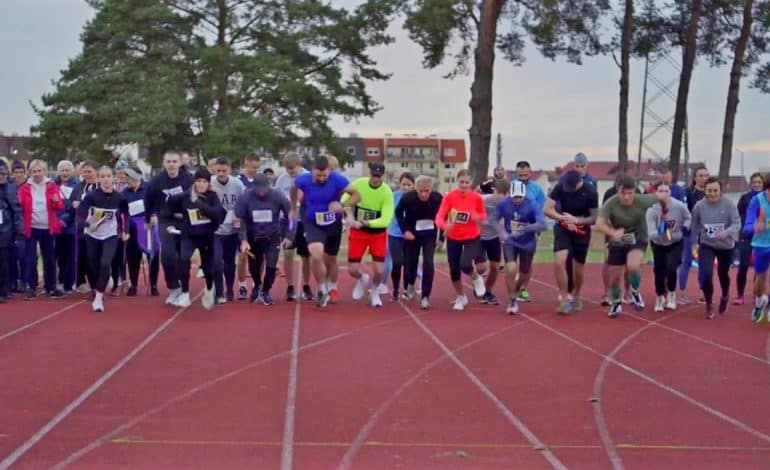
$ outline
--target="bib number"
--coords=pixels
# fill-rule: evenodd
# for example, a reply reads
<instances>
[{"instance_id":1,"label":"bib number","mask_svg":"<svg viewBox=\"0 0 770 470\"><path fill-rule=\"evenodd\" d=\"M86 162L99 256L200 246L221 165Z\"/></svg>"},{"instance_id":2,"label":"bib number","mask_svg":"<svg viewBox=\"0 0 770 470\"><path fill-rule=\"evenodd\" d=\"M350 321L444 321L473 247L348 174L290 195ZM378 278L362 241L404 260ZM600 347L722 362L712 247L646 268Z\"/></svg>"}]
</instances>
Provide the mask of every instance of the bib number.
<instances>
[{"instance_id":1,"label":"bib number","mask_svg":"<svg viewBox=\"0 0 770 470\"><path fill-rule=\"evenodd\" d=\"M211 223L211 220L205 217L199 209L195 208L196 209L187 209L188 215L190 222L191 226L198 226L207 224Z\"/></svg>"},{"instance_id":2,"label":"bib number","mask_svg":"<svg viewBox=\"0 0 770 470\"><path fill-rule=\"evenodd\" d=\"M705 224L704 229L706 237L712 239L716 238L717 234L718 233L724 230L724 224L721 223L717 224Z\"/></svg>"},{"instance_id":3,"label":"bib number","mask_svg":"<svg viewBox=\"0 0 770 470\"><path fill-rule=\"evenodd\" d=\"M621 238L621 242L625 245L635 245L636 243L636 238L634 233L625 233Z\"/></svg>"},{"instance_id":4,"label":"bib number","mask_svg":"<svg viewBox=\"0 0 770 470\"><path fill-rule=\"evenodd\" d=\"M433 230L435 229L435 225L433 220L429 219L421 219L416 221L415 228L416 231L426 231Z\"/></svg>"},{"instance_id":5,"label":"bib number","mask_svg":"<svg viewBox=\"0 0 770 470\"><path fill-rule=\"evenodd\" d=\"M358 208L356 218L359 221L368 221L376 219L378 216L377 212L361 208Z\"/></svg>"},{"instance_id":6,"label":"bib number","mask_svg":"<svg viewBox=\"0 0 770 470\"><path fill-rule=\"evenodd\" d=\"M326 226L330 225L334 223L336 219L336 213L329 211L327 212L316 212L315 217L315 221L316 225L321 226Z\"/></svg>"},{"instance_id":7,"label":"bib number","mask_svg":"<svg viewBox=\"0 0 770 470\"><path fill-rule=\"evenodd\" d=\"M133 201L128 204L129 214L130 216L134 216L139 215L144 213L145 211L144 201L140 198L139 200Z\"/></svg>"},{"instance_id":8,"label":"bib number","mask_svg":"<svg viewBox=\"0 0 770 470\"><path fill-rule=\"evenodd\" d=\"M470 220L470 213L466 212L462 212L456 211L453 210L452 215L452 220L456 223L463 224L467 224Z\"/></svg>"},{"instance_id":9,"label":"bib number","mask_svg":"<svg viewBox=\"0 0 770 470\"><path fill-rule=\"evenodd\" d=\"M252 210L252 221L255 223L269 223L273 221L273 214L271 210Z\"/></svg>"}]
</instances>

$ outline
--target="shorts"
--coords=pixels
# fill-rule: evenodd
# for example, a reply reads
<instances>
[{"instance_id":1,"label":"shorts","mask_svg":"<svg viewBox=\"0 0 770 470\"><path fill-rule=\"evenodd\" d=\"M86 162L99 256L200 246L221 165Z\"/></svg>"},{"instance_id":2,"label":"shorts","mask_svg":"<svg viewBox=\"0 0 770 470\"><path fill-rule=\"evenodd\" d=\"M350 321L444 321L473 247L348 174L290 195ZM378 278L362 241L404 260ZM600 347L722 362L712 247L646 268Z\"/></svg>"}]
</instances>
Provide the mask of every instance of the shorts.
<instances>
[{"instance_id":1,"label":"shorts","mask_svg":"<svg viewBox=\"0 0 770 470\"><path fill-rule=\"evenodd\" d=\"M363 230L351 229L349 234L348 257L348 261L354 263L360 262L368 249L370 255L374 262L384 262L387 252L387 231L370 232Z\"/></svg>"},{"instance_id":2,"label":"shorts","mask_svg":"<svg viewBox=\"0 0 770 470\"><path fill-rule=\"evenodd\" d=\"M627 261L627 255L634 250L640 250L643 254L646 250L647 246L647 242L638 241L635 245L609 245L606 260L606 264L610 266L624 266Z\"/></svg>"},{"instance_id":3,"label":"shorts","mask_svg":"<svg viewBox=\"0 0 770 470\"><path fill-rule=\"evenodd\" d=\"M338 221L328 226L320 227L313 223L308 221L303 221L304 234L308 245L321 242L324 246L324 253L331 256L337 256L341 245L342 223Z\"/></svg>"},{"instance_id":4,"label":"shorts","mask_svg":"<svg viewBox=\"0 0 770 470\"><path fill-rule=\"evenodd\" d=\"M305 258L309 257L309 253L306 236L304 230L302 221L297 221L296 225L294 241L294 246L299 256Z\"/></svg>"},{"instance_id":5,"label":"shorts","mask_svg":"<svg viewBox=\"0 0 770 470\"><path fill-rule=\"evenodd\" d=\"M480 247L474 261L477 263L482 263L486 261L497 263L501 262L502 252L502 244L498 238L485 240L481 238L480 243Z\"/></svg>"},{"instance_id":6,"label":"shorts","mask_svg":"<svg viewBox=\"0 0 770 470\"><path fill-rule=\"evenodd\" d=\"M754 259L754 268L755 274L763 274L768 271L768 269L770 266L770 247L753 247Z\"/></svg>"},{"instance_id":7,"label":"shorts","mask_svg":"<svg viewBox=\"0 0 770 470\"><path fill-rule=\"evenodd\" d=\"M579 264L585 264L590 244L590 232L586 235L579 235L562 229L557 226L554 230L553 252L557 252L567 250L574 261Z\"/></svg>"},{"instance_id":8,"label":"shorts","mask_svg":"<svg viewBox=\"0 0 770 470\"><path fill-rule=\"evenodd\" d=\"M534 252L524 250L513 245L506 244L502 246L506 263L518 263L520 273L527 274L531 272L532 263L534 258Z\"/></svg>"}]
</instances>

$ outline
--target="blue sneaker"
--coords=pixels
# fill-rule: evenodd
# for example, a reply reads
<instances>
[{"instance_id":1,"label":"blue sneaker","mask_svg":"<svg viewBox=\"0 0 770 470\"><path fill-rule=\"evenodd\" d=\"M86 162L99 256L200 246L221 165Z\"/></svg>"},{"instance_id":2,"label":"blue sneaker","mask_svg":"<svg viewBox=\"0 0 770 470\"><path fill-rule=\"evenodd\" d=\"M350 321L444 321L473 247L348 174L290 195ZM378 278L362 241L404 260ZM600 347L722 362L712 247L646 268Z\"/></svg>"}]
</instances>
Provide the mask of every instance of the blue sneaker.
<instances>
[{"instance_id":1,"label":"blue sneaker","mask_svg":"<svg viewBox=\"0 0 770 470\"><path fill-rule=\"evenodd\" d=\"M572 299L569 299L569 298L562 301L561 302L557 308L557 313L560 314L565 315L571 313L573 309L573 306Z\"/></svg>"},{"instance_id":2,"label":"blue sneaker","mask_svg":"<svg viewBox=\"0 0 770 470\"><path fill-rule=\"evenodd\" d=\"M267 292L263 292L260 297L260 302L264 305L268 306L276 304L275 303L275 302Z\"/></svg>"}]
</instances>

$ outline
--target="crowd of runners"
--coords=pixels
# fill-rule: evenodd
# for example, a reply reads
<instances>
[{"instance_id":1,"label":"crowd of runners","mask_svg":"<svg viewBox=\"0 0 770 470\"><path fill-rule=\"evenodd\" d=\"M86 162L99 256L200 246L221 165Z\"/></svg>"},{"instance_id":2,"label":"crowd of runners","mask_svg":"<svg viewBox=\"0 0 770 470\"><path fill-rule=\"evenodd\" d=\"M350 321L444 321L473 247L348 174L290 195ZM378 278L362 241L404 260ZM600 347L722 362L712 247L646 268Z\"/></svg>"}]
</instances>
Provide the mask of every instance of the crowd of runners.
<instances>
[{"instance_id":1,"label":"crowd of runners","mask_svg":"<svg viewBox=\"0 0 770 470\"><path fill-rule=\"evenodd\" d=\"M272 169L261 170L258 155L246 155L236 176L229 158L213 158L205 166L191 167L189 152L166 152L162 169L147 181L139 169L121 161L110 167L90 161L58 163L53 180L44 161L0 163L0 304L15 296L33 301L37 296L62 297L90 295L93 312L105 312L105 296L137 296L141 273L149 296L159 296L160 266L169 293L164 303L182 308L191 306L191 261L198 259L198 276L206 280L200 304L206 309L240 300L271 306L282 253L286 301L313 301L320 308L340 301L338 253L347 236L347 271L354 283L352 298L376 308L384 306L382 296L418 302L422 309L429 309L435 275L434 256L444 245L454 292L451 309L463 311L469 303L462 275L470 279L475 300L492 306L500 303L492 291L500 274L505 279L505 312L516 315L521 304L532 301L528 286L541 233L553 226L554 275L558 289L557 313L568 314L583 310L584 269L594 230L604 237L605 259L602 273L605 295L602 301L612 319L621 313L624 302L641 311L646 305L640 290L647 246L652 250L655 293L654 311L662 312L690 302L684 295L694 259L706 318L725 313L730 303L731 267L738 258L734 305L743 305L750 264L754 272L752 321L760 322L768 318L767 274L770 263L770 180L758 173L750 176L751 189L736 204L723 195L722 183L703 167L697 168L687 188L674 184L669 169L642 194L635 179L623 176L600 198L585 155L577 153L571 166L547 192L531 179L529 162L518 161L509 181L504 168L495 168L493 177L474 188L468 170L456 173L456 188L442 195L431 177L401 173L395 181L387 181L384 163L369 163L369 175L351 181L340 172L334 156L319 156L304 169L299 154L286 153L277 179ZM714 269L720 286L719 297L715 298ZM295 256L300 258L300 272L295 274ZM41 265L44 285L38 289Z\"/></svg>"}]
</instances>

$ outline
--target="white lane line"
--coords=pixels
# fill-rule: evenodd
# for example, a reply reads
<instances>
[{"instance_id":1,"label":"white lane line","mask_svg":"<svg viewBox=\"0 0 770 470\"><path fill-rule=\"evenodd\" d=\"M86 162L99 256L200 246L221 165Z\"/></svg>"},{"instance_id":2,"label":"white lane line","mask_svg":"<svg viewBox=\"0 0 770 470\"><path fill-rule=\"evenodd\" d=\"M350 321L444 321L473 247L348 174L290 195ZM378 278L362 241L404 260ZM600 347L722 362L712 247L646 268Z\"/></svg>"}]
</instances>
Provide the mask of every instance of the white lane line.
<instances>
[{"instance_id":1,"label":"white lane line","mask_svg":"<svg viewBox=\"0 0 770 470\"><path fill-rule=\"evenodd\" d=\"M534 448L538 450L551 465L554 469L566 469L567 468L546 446L496 395L439 339L420 319L408 306L401 304L402 306L412 319L423 331L465 375L498 409L517 430L522 433Z\"/></svg>"},{"instance_id":2,"label":"white lane line","mask_svg":"<svg viewBox=\"0 0 770 470\"><path fill-rule=\"evenodd\" d=\"M377 423L403 392L409 388L418 380L436 366L448 359L448 355L442 355L434 360L426 364L414 375L398 387L392 395L385 400L369 418L350 445L337 468L344 470L351 468L354 459L363 447ZM514 328L529 324L526 322L518 322L482 336L462 345L454 350L455 353L461 352L474 346L490 338L504 333Z\"/></svg>"},{"instance_id":3,"label":"white lane line","mask_svg":"<svg viewBox=\"0 0 770 470\"><path fill-rule=\"evenodd\" d=\"M13 464L40 441L70 414L89 398L106 382L117 373L137 355L188 308L180 308L174 315L157 328L119 362L99 378L46 424L26 441L0 462L0 469L5 470ZM193 303L203 294L201 292L193 298Z\"/></svg>"},{"instance_id":4,"label":"white lane line","mask_svg":"<svg viewBox=\"0 0 770 470\"><path fill-rule=\"evenodd\" d=\"M295 301L294 322L292 336L287 392L281 460L281 470L291 470L293 466L294 431L296 402L297 380L299 345L300 313L302 300L300 295ZM300 281L301 269L297 269L297 273L296 286L301 285Z\"/></svg>"},{"instance_id":5,"label":"white lane line","mask_svg":"<svg viewBox=\"0 0 770 470\"><path fill-rule=\"evenodd\" d=\"M26 324L0 336L0 342L8 338L24 331L48 320L55 317L80 305L87 301L84 300L80 300L48 315L34 321L30 323Z\"/></svg>"}]
</instances>

